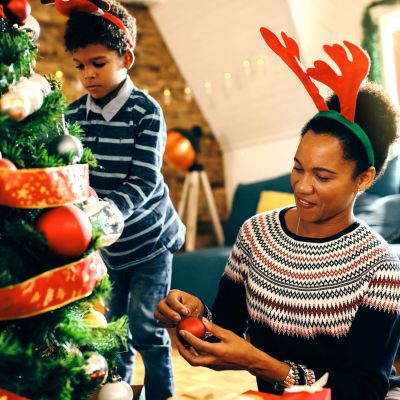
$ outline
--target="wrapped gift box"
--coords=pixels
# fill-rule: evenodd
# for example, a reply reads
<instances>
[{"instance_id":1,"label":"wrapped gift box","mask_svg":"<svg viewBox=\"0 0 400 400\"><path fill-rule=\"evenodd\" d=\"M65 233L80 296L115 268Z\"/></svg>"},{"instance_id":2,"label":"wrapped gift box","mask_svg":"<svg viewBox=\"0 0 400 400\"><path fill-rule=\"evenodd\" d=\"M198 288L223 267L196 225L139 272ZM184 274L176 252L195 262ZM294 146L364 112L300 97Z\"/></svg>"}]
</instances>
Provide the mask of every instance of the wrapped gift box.
<instances>
[{"instance_id":1,"label":"wrapped gift box","mask_svg":"<svg viewBox=\"0 0 400 400\"><path fill-rule=\"evenodd\" d=\"M331 391L329 388L325 388L320 391L313 393L302 392L294 393L288 393L286 392L281 396L254 391L250 390L251 391L247 391L242 395L250 395L254 396L253 398L257 399L257 395L260 399L267 400L331 400Z\"/></svg>"}]
</instances>

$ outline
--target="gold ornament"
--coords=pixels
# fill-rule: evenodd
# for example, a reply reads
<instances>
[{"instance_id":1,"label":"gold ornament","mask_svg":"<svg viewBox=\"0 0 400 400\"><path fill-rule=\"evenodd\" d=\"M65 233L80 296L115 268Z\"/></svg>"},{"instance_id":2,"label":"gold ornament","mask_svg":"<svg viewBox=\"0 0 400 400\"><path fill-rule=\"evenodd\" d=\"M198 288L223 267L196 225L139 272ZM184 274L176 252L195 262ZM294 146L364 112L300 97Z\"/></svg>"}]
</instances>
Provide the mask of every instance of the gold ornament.
<instances>
[{"instance_id":1,"label":"gold ornament","mask_svg":"<svg viewBox=\"0 0 400 400\"><path fill-rule=\"evenodd\" d=\"M84 320L87 325L94 328L103 328L107 327L108 323L106 318L105 317L101 312L97 311L92 307L89 307L89 312L84 316Z\"/></svg>"}]
</instances>

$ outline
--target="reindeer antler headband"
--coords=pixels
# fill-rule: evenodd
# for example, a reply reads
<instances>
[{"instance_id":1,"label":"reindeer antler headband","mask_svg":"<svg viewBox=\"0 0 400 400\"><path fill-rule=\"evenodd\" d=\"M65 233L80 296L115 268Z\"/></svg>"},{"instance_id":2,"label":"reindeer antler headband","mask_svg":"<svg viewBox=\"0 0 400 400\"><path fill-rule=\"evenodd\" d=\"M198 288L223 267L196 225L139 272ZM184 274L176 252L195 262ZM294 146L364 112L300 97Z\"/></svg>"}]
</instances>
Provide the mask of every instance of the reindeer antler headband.
<instances>
[{"instance_id":1,"label":"reindeer antler headband","mask_svg":"<svg viewBox=\"0 0 400 400\"><path fill-rule=\"evenodd\" d=\"M105 11L94 3L94 0L41 0L42 4L47 4L54 3L57 10L64 16L69 17L76 13L87 13L92 14L98 16L107 20L120 29L125 34L130 48L133 49L134 43L131 33L120 19L114 15L106 11Z\"/></svg>"},{"instance_id":2,"label":"reindeer antler headband","mask_svg":"<svg viewBox=\"0 0 400 400\"><path fill-rule=\"evenodd\" d=\"M344 46L338 44L322 46L324 50L339 67L342 75L338 75L326 62L318 60L314 62L314 67L305 69L300 61L299 48L295 40L282 33L283 45L276 35L263 26L260 30L266 43L289 67L300 79L319 111L312 119L323 118L333 119L343 125L361 141L365 149L371 166L375 164L373 147L369 138L362 128L354 121L358 91L369 70L370 64L369 56L363 49L348 41L344 41ZM322 83L331 88L336 94L340 103L340 113L329 109L318 89L313 79ZM352 56L352 61L347 57L346 47Z\"/></svg>"}]
</instances>

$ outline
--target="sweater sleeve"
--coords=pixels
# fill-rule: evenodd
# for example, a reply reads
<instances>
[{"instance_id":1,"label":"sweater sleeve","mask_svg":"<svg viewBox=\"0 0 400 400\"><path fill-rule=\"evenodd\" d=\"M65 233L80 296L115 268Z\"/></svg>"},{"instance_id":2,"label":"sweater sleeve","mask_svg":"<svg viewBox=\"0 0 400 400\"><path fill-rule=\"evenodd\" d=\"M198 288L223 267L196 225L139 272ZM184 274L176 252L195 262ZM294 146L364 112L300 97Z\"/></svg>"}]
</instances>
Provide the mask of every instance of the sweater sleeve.
<instances>
[{"instance_id":1,"label":"sweater sleeve","mask_svg":"<svg viewBox=\"0 0 400 400\"><path fill-rule=\"evenodd\" d=\"M244 337L247 329L247 319L246 302L245 283L247 274L246 255L243 246L242 232L243 226L234 245L223 274L219 284L217 295L213 307L213 322Z\"/></svg>"},{"instance_id":2,"label":"sweater sleeve","mask_svg":"<svg viewBox=\"0 0 400 400\"><path fill-rule=\"evenodd\" d=\"M352 324L347 341L347 353L341 363L333 370L329 371L329 380L327 384L332 390L332 398L336 400L384 400L389 387L389 378L399 342L400 332L399 306L400 302L400 284L399 265L397 261L387 262L385 268L381 268L375 273ZM327 371L315 370L316 376L320 376Z\"/></svg>"},{"instance_id":3,"label":"sweater sleeve","mask_svg":"<svg viewBox=\"0 0 400 400\"><path fill-rule=\"evenodd\" d=\"M164 181L161 172L162 160L166 142L166 126L161 108L152 104L152 107L142 108L144 111L136 129L134 148L132 159L133 159L129 174L122 184L115 190L107 195L106 199L114 202L126 219L132 214L135 209L140 208L148 202L152 198L156 198L163 195L164 186L159 183Z\"/></svg>"}]
</instances>

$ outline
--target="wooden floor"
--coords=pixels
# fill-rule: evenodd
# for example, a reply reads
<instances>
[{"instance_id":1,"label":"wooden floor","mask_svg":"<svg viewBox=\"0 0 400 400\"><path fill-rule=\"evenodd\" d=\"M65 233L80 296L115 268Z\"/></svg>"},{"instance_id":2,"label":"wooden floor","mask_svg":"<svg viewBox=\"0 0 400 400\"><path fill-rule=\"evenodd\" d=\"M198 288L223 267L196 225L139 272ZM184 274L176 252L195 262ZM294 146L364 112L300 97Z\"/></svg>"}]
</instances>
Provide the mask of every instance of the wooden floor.
<instances>
[{"instance_id":1,"label":"wooden floor","mask_svg":"<svg viewBox=\"0 0 400 400\"><path fill-rule=\"evenodd\" d=\"M202 367L192 367L181 357L173 345L173 361L176 396L177 399L208 399L210 400L215 399L224 400L232 399L247 390L256 390L256 381L254 377L245 371L224 371L218 372ZM135 385L143 384L144 370L140 355L137 358L133 383ZM172 340L174 344L175 339L173 336Z\"/></svg>"}]
</instances>

